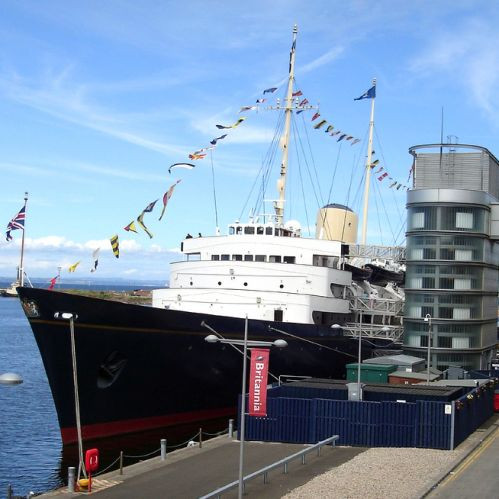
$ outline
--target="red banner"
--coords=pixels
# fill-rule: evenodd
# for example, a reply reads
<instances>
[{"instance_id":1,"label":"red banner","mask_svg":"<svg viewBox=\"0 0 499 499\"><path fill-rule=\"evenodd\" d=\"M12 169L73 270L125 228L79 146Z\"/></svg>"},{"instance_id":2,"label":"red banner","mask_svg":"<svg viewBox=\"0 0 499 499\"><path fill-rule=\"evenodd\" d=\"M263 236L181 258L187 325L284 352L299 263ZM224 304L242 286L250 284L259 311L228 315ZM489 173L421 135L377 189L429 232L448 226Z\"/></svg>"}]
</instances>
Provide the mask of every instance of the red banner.
<instances>
[{"instance_id":1,"label":"red banner","mask_svg":"<svg viewBox=\"0 0 499 499\"><path fill-rule=\"evenodd\" d=\"M251 416L266 416L267 382L269 358L269 349L251 349L250 369L249 390L249 401L248 414Z\"/></svg>"}]
</instances>

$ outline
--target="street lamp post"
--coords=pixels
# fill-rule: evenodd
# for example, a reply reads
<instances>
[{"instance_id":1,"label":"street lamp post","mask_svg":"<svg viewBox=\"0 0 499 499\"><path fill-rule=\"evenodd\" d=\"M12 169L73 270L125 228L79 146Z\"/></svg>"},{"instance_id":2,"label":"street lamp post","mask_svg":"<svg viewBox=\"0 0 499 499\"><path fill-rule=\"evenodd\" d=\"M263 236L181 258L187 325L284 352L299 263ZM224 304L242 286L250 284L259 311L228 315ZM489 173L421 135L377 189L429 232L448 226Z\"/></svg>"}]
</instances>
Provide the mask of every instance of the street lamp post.
<instances>
[{"instance_id":1,"label":"street lamp post","mask_svg":"<svg viewBox=\"0 0 499 499\"><path fill-rule=\"evenodd\" d=\"M77 372L76 352L74 328L74 321L79 317L75 314L66 312L54 312L54 318L60 320L69 320L70 332L71 355L72 361L73 381L75 404L75 412L77 431L79 454L79 459L78 478L79 480L81 470L86 478L87 476L83 456L83 449L81 425L79 396Z\"/></svg>"},{"instance_id":2,"label":"street lamp post","mask_svg":"<svg viewBox=\"0 0 499 499\"><path fill-rule=\"evenodd\" d=\"M432 318L430 314L426 314L424 318L424 322L428 322L428 335L427 356L427 382L429 385L430 381L430 372L431 350L431 339L432 331L431 320Z\"/></svg>"},{"instance_id":3,"label":"street lamp post","mask_svg":"<svg viewBox=\"0 0 499 499\"><path fill-rule=\"evenodd\" d=\"M245 414L246 406L245 402L246 386L247 362L247 347L268 347L275 346L279 348L287 347L287 341L280 339L273 341L268 341L248 340L248 316L246 315L245 321L244 340L231 339L221 338L213 334L207 336L204 340L210 343L220 343L234 345L243 345L243 367L242 378L240 419L241 423L240 432L240 445L239 468L239 476L238 499L242 499L244 489L243 476L243 472L245 429Z\"/></svg>"}]
</instances>

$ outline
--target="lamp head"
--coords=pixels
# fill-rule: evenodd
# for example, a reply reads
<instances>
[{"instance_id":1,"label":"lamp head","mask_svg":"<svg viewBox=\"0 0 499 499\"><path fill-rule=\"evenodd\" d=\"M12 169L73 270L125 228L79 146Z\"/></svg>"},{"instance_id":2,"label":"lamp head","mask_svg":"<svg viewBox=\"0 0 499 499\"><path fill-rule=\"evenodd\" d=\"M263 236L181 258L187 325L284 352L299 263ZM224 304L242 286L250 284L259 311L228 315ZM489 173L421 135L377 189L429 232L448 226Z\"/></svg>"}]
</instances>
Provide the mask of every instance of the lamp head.
<instances>
[{"instance_id":1,"label":"lamp head","mask_svg":"<svg viewBox=\"0 0 499 499\"><path fill-rule=\"evenodd\" d=\"M219 339L216 335L212 334L209 335L205 337L205 341L209 343L215 343L219 341Z\"/></svg>"},{"instance_id":2,"label":"lamp head","mask_svg":"<svg viewBox=\"0 0 499 499\"><path fill-rule=\"evenodd\" d=\"M331 328L336 330L341 329L342 329L342 326L336 323L332 325L331 324Z\"/></svg>"},{"instance_id":3,"label":"lamp head","mask_svg":"<svg viewBox=\"0 0 499 499\"><path fill-rule=\"evenodd\" d=\"M275 346L279 348L283 348L288 346L288 344L285 340L281 339L278 339L273 342L273 346Z\"/></svg>"}]
</instances>

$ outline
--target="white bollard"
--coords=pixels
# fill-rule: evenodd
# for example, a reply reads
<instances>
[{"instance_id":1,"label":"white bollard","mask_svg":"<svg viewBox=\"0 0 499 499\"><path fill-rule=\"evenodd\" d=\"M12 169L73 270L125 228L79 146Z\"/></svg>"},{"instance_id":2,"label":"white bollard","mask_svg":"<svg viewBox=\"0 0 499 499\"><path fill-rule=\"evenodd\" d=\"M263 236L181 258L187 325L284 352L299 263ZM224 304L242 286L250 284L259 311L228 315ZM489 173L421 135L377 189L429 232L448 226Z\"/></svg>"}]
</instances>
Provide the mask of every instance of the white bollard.
<instances>
[{"instance_id":1,"label":"white bollard","mask_svg":"<svg viewBox=\"0 0 499 499\"><path fill-rule=\"evenodd\" d=\"M75 492L75 467L68 467L68 492Z\"/></svg>"},{"instance_id":2,"label":"white bollard","mask_svg":"<svg viewBox=\"0 0 499 499\"><path fill-rule=\"evenodd\" d=\"M229 425L228 434L229 438L232 438L233 436L233 431L234 419L229 419Z\"/></svg>"},{"instance_id":3,"label":"white bollard","mask_svg":"<svg viewBox=\"0 0 499 499\"><path fill-rule=\"evenodd\" d=\"M161 439L161 459L163 462L166 458L166 454L167 440L165 439Z\"/></svg>"}]
</instances>

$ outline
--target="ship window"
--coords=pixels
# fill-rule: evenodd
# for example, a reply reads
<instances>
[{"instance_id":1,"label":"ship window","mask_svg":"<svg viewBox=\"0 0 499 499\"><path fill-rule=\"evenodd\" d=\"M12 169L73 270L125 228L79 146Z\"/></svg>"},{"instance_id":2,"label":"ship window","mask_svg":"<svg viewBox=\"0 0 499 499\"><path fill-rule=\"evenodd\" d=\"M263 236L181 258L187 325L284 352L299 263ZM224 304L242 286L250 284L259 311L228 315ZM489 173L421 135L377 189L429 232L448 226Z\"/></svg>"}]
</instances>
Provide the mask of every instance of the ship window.
<instances>
[{"instance_id":1,"label":"ship window","mask_svg":"<svg viewBox=\"0 0 499 499\"><path fill-rule=\"evenodd\" d=\"M228 261L226 260L230 260L230 255L226 254L222 254L221 256L221 260Z\"/></svg>"},{"instance_id":2,"label":"ship window","mask_svg":"<svg viewBox=\"0 0 499 499\"><path fill-rule=\"evenodd\" d=\"M201 259L201 257L200 253L188 253L187 256L187 261L196 261Z\"/></svg>"},{"instance_id":3,"label":"ship window","mask_svg":"<svg viewBox=\"0 0 499 499\"><path fill-rule=\"evenodd\" d=\"M266 235L273 235L273 228L271 227L266 227L265 230Z\"/></svg>"},{"instance_id":4,"label":"ship window","mask_svg":"<svg viewBox=\"0 0 499 499\"><path fill-rule=\"evenodd\" d=\"M220 256L218 255L212 255L211 258L211 260L216 261L220 260Z\"/></svg>"},{"instance_id":5,"label":"ship window","mask_svg":"<svg viewBox=\"0 0 499 499\"><path fill-rule=\"evenodd\" d=\"M241 226L237 226L236 229L236 234L238 235L242 234L242 228Z\"/></svg>"},{"instance_id":6,"label":"ship window","mask_svg":"<svg viewBox=\"0 0 499 499\"><path fill-rule=\"evenodd\" d=\"M260 226L258 226L257 229L257 234L260 235L264 234L264 227Z\"/></svg>"},{"instance_id":7,"label":"ship window","mask_svg":"<svg viewBox=\"0 0 499 499\"><path fill-rule=\"evenodd\" d=\"M260 262L265 262L266 260L266 255L255 255L255 261Z\"/></svg>"},{"instance_id":8,"label":"ship window","mask_svg":"<svg viewBox=\"0 0 499 499\"><path fill-rule=\"evenodd\" d=\"M283 321L283 310L277 309L275 310L274 311L274 321L281 322Z\"/></svg>"},{"instance_id":9,"label":"ship window","mask_svg":"<svg viewBox=\"0 0 499 499\"><path fill-rule=\"evenodd\" d=\"M269 262L274 263L280 263L281 261L281 256L279 255L270 255L269 258Z\"/></svg>"},{"instance_id":10,"label":"ship window","mask_svg":"<svg viewBox=\"0 0 499 499\"><path fill-rule=\"evenodd\" d=\"M237 261L242 261L242 255L238 254L234 254L233 256L232 254L232 260Z\"/></svg>"},{"instance_id":11,"label":"ship window","mask_svg":"<svg viewBox=\"0 0 499 499\"><path fill-rule=\"evenodd\" d=\"M235 231L235 230L234 226L229 226L229 235L234 235Z\"/></svg>"},{"instance_id":12,"label":"ship window","mask_svg":"<svg viewBox=\"0 0 499 499\"><path fill-rule=\"evenodd\" d=\"M295 262L295 257L293 256L284 256L283 261L285 263L294 264Z\"/></svg>"},{"instance_id":13,"label":"ship window","mask_svg":"<svg viewBox=\"0 0 499 499\"><path fill-rule=\"evenodd\" d=\"M253 261L253 255L244 255L244 261Z\"/></svg>"},{"instance_id":14,"label":"ship window","mask_svg":"<svg viewBox=\"0 0 499 499\"><path fill-rule=\"evenodd\" d=\"M246 228L245 226L244 232L245 234L249 234L251 235L255 233L255 227L251 226L247 226Z\"/></svg>"}]
</instances>

